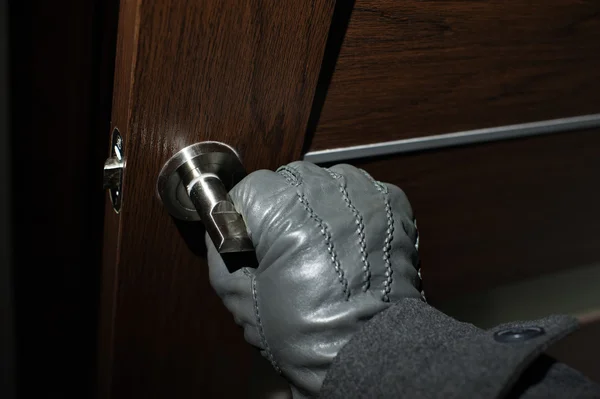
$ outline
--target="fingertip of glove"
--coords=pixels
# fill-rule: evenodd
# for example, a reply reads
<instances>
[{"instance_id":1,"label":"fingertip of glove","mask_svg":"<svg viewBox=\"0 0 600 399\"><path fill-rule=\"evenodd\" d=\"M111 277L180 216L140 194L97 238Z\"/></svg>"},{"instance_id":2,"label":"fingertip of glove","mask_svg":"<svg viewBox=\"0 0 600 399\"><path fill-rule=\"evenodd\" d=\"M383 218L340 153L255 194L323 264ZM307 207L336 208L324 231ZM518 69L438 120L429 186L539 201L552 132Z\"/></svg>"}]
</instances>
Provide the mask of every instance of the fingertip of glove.
<instances>
[{"instance_id":1,"label":"fingertip of glove","mask_svg":"<svg viewBox=\"0 0 600 399\"><path fill-rule=\"evenodd\" d=\"M229 196L238 212L245 216L246 207L252 205L252 201L256 200L256 194L263 194L273 186L273 183L283 178L275 172L265 169L261 169L253 172L240 181L229 193Z\"/></svg>"},{"instance_id":2,"label":"fingertip of glove","mask_svg":"<svg viewBox=\"0 0 600 399\"><path fill-rule=\"evenodd\" d=\"M259 181L259 182L273 177L276 173L270 170L266 169L259 169L249 174L240 181L233 189L237 189L242 188L253 185L255 182Z\"/></svg>"},{"instance_id":3,"label":"fingertip of glove","mask_svg":"<svg viewBox=\"0 0 600 399\"><path fill-rule=\"evenodd\" d=\"M235 195L237 196L246 191L260 187L264 186L266 184L272 184L274 178L275 180L282 177L276 173L270 170L264 169L260 169L249 174L243 179L230 191L230 195Z\"/></svg>"}]
</instances>

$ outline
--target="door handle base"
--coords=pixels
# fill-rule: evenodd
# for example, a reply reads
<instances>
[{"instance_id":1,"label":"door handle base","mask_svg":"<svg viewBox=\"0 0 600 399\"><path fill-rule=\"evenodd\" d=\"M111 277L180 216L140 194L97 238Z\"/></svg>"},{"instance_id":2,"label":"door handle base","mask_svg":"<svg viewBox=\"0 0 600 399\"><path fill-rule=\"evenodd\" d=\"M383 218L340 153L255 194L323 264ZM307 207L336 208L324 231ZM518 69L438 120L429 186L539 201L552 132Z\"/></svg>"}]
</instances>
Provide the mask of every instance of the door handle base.
<instances>
[{"instance_id":1,"label":"door handle base","mask_svg":"<svg viewBox=\"0 0 600 399\"><path fill-rule=\"evenodd\" d=\"M156 188L158 196L171 215L178 219L189 221L202 221L217 250L221 253L253 251L254 249L241 216L236 211L228 195L229 190L244 177L246 173L239 156L235 150L229 146L219 142L209 141L194 144L184 148L171 157L163 167L159 175Z\"/></svg>"}]
</instances>

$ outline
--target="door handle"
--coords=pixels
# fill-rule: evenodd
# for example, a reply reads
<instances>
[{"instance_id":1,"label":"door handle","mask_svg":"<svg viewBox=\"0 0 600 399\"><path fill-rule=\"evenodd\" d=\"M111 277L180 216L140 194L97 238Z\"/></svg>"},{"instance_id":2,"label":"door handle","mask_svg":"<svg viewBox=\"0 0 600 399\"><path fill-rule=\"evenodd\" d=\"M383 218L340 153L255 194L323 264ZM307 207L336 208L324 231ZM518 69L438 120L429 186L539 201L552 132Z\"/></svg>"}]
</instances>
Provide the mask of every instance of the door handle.
<instances>
[{"instance_id":1,"label":"door handle","mask_svg":"<svg viewBox=\"0 0 600 399\"><path fill-rule=\"evenodd\" d=\"M244 177L246 173L239 156L233 148L220 142L209 141L194 144L182 149L166 162L159 175L157 182L157 193L162 202L172 216L178 219L192 221L201 220L219 253L255 251L242 217L236 210L227 192Z\"/></svg>"}]
</instances>

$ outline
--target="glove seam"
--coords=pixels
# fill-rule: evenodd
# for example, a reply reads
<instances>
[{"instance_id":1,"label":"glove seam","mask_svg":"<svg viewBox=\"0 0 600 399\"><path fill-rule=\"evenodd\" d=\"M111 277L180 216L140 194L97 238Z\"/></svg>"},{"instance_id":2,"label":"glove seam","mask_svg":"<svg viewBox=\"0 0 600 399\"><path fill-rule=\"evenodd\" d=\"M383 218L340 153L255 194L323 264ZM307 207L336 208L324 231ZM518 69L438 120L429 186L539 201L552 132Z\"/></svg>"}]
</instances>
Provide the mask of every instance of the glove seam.
<instances>
[{"instance_id":1,"label":"glove seam","mask_svg":"<svg viewBox=\"0 0 600 399\"><path fill-rule=\"evenodd\" d=\"M368 254L366 248L366 243L364 231L365 228L362 216L356 207L351 202L346 186L346 182L343 176L328 169L325 170L335 179L340 179L339 189L347 206L355 216L355 222L357 226L356 234L358 235L358 241L360 248L361 256L361 260L364 266L363 269L363 280L362 291L365 292L370 288L371 279L370 264L368 260Z\"/></svg>"},{"instance_id":2,"label":"glove seam","mask_svg":"<svg viewBox=\"0 0 600 399\"><path fill-rule=\"evenodd\" d=\"M343 270L339 261L338 256L331 238L331 234L326 224L315 212L304 195L298 192L296 192L300 202L308 213L310 218L314 220L319 228L322 235L329 254L335 270L337 273L339 282L341 283L345 299L348 300L351 292L348 289L348 283Z\"/></svg>"},{"instance_id":3,"label":"glove seam","mask_svg":"<svg viewBox=\"0 0 600 399\"><path fill-rule=\"evenodd\" d=\"M387 230L387 235L384 241L383 256L384 261L386 266L386 279L384 282L384 286L382 298L383 302L389 302L389 295L391 291L391 285L393 281L393 272L390 259L391 243L394 237L394 226L393 213L390 206L389 195L386 193L384 193L385 198L384 199L386 211L388 229Z\"/></svg>"},{"instance_id":4,"label":"glove seam","mask_svg":"<svg viewBox=\"0 0 600 399\"><path fill-rule=\"evenodd\" d=\"M363 169L359 169L363 175L365 175L374 185L379 192L384 196L384 200L387 222L388 227L383 249L383 258L386 268L386 279L383 284L384 284L381 300L385 302L390 302L389 296L393 280L393 271L390 259L391 243L394 237L394 220L389 198L389 193L387 187L383 184L377 181Z\"/></svg>"},{"instance_id":5,"label":"glove seam","mask_svg":"<svg viewBox=\"0 0 600 399\"><path fill-rule=\"evenodd\" d=\"M264 331L264 329L260 315L258 303L258 297L256 285L257 285L255 276L252 276L251 282L252 284L252 293L254 305L255 315L257 323L259 333L267 358L270 362L277 372L281 374L281 370L274 358L273 354L268 344Z\"/></svg>"},{"instance_id":6,"label":"glove seam","mask_svg":"<svg viewBox=\"0 0 600 399\"><path fill-rule=\"evenodd\" d=\"M287 166L283 166L278 169L277 168L277 173L284 177L288 183L294 186L299 186L302 182L302 180L300 176L295 169L292 168Z\"/></svg>"},{"instance_id":7,"label":"glove seam","mask_svg":"<svg viewBox=\"0 0 600 399\"><path fill-rule=\"evenodd\" d=\"M417 270L418 284L419 282L418 288L420 292L422 300L427 303L426 294L425 296L424 286L421 267L421 261L419 252L420 236L416 218L413 218L413 224L415 228L416 234L415 245L414 245L418 255Z\"/></svg>"}]
</instances>

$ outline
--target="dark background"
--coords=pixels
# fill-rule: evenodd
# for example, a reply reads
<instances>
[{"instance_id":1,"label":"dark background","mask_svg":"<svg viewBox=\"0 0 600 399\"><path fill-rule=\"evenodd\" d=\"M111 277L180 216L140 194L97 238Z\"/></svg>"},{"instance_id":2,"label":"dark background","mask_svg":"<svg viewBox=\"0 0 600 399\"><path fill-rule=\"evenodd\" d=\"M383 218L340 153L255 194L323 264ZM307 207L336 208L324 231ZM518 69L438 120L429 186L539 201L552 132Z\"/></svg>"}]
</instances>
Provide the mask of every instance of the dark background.
<instances>
[{"instance_id":1,"label":"dark background","mask_svg":"<svg viewBox=\"0 0 600 399\"><path fill-rule=\"evenodd\" d=\"M8 93L7 89L8 79L8 31L7 4L3 0L0 4L0 396L10 399L14 398L13 369L13 321L12 298L9 250L10 246L9 235L9 173L9 156L10 152L8 146Z\"/></svg>"},{"instance_id":2,"label":"dark background","mask_svg":"<svg viewBox=\"0 0 600 399\"><path fill-rule=\"evenodd\" d=\"M1 276L3 340L2 354L4 374L2 398L10 398L14 387L18 397L29 397L43 391L44 397L79 398L91 396L94 389L95 373L98 286L101 255L104 194L102 187L102 168L108 143L118 1L93 0L39 1L9 1L2 9L2 131L0 147L2 190L0 194L2 237L0 251L2 265ZM10 226L5 219L9 214L12 220ZM10 154L10 171L6 166ZM12 260L10 271L8 260L9 254ZM17 376L11 388L12 375ZM9 135L5 129L9 120Z\"/></svg>"}]
</instances>

